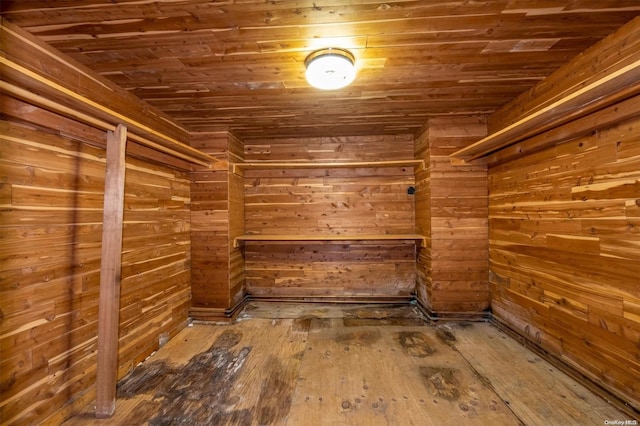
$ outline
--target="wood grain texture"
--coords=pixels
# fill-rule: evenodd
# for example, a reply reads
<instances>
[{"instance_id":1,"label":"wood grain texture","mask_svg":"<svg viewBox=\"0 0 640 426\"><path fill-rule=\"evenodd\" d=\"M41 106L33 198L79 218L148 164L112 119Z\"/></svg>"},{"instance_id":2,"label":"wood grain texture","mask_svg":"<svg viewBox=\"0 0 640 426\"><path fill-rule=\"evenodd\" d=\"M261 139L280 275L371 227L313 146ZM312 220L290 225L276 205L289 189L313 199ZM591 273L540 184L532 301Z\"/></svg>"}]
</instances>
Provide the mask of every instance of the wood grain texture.
<instances>
[{"instance_id":1,"label":"wood grain texture","mask_svg":"<svg viewBox=\"0 0 640 426\"><path fill-rule=\"evenodd\" d=\"M525 139L600 110L639 93L640 89L640 41L640 19L636 19L565 65L553 74L541 85L520 96L507 111L500 111L492 116L492 122L500 123L503 127L494 128L488 136L453 153L453 157L471 160L480 158ZM573 70L595 60L597 56L599 73L591 73L587 78L581 77ZM521 112L521 116L514 116L516 110ZM535 100L535 108L531 104L531 99ZM527 98L529 103L525 104Z\"/></svg>"},{"instance_id":2,"label":"wood grain texture","mask_svg":"<svg viewBox=\"0 0 640 426\"><path fill-rule=\"evenodd\" d=\"M119 124L115 132L107 132L107 143L103 213L103 225L101 255L99 300L98 315L98 344L96 388L96 417L107 418L112 416L115 409L115 402L118 362L119 306L120 302L122 242L123 226L123 215L125 192L126 153L127 127Z\"/></svg>"},{"instance_id":3,"label":"wood grain texture","mask_svg":"<svg viewBox=\"0 0 640 426\"><path fill-rule=\"evenodd\" d=\"M114 131L118 124L126 124L130 130L130 137L150 148L187 160L206 165L216 162L215 158L210 157L185 143L188 139L188 132L178 124L143 101L52 48L27 32L0 17L0 49L3 53L0 62L2 77L0 84L4 92L59 114L106 131Z\"/></svg>"},{"instance_id":4,"label":"wood grain texture","mask_svg":"<svg viewBox=\"0 0 640 426\"><path fill-rule=\"evenodd\" d=\"M416 222L418 232L426 236L427 244L418 254L418 272L417 295L421 302L434 314L461 313L480 313L489 307L487 244L488 224L486 174L486 167L482 165L453 166L447 156L458 148L486 134L486 126L483 117L431 118L415 144L416 158L423 159L428 166L416 175Z\"/></svg>"},{"instance_id":5,"label":"wood grain texture","mask_svg":"<svg viewBox=\"0 0 640 426\"><path fill-rule=\"evenodd\" d=\"M444 329L455 336L454 346L463 357L473 363L477 374L490 380L491 387L509 403L509 409L526 425L563 424L600 425L609 419L631 420L629 415L617 412L607 401L566 375L534 353L526 351L519 343L489 324L476 323L471 326L463 324L449 325ZM549 407L549 410L540 410L540 407ZM528 388L532 391L523 391L523 387ZM482 348L480 357L478 347ZM523 375L514 380L519 374Z\"/></svg>"},{"instance_id":6,"label":"wood grain texture","mask_svg":"<svg viewBox=\"0 0 640 426\"><path fill-rule=\"evenodd\" d=\"M306 138L284 138L245 142L245 159L254 164L264 161L268 168L250 167L243 171L245 186L245 229L248 236L272 235L286 238L305 235L329 241L247 241L244 245L247 293L256 296L293 297L357 297L411 296L415 283L415 259L416 241L387 240L355 241L359 235L367 236L379 234L415 234L414 199L406 190L415 183L413 164L377 167L379 160L402 161L412 158L411 135L390 136ZM358 167L343 167L352 162L358 163ZM293 167L286 167L284 161L296 163ZM330 241L335 236L348 241ZM398 147L389 153L388 144ZM337 168L330 167L331 162L338 162ZM280 169L270 167L275 163L280 164ZM299 162L306 162L301 168Z\"/></svg>"},{"instance_id":7,"label":"wood grain texture","mask_svg":"<svg viewBox=\"0 0 640 426\"><path fill-rule=\"evenodd\" d=\"M634 118L587 135L494 167L490 169L490 245L492 304L494 315L526 337L579 370L626 401L637 410L640 405L640 371L638 341L640 330L638 279L640 275L640 255L637 228L640 173L640 153L639 147L640 119Z\"/></svg>"},{"instance_id":8,"label":"wood grain texture","mask_svg":"<svg viewBox=\"0 0 640 426\"><path fill-rule=\"evenodd\" d=\"M512 144L508 147L482 158L489 166L495 166L519 157L531 154L542 149L579 137L586 136L601 128L608 127L635 117L640 116L640 97L635 96L617 103L581 118L573 120L565 125L518 143Z\"/></svg>"},{"instance_id":9,"label":"wood grain texture","mask_svg":"<svg viewBox=\"0 0 640 426\"><path fill-rule=\"evenodd\" d=\"M439 425L452 423L470 425L505 424L565 424L600 425L611 419L627 420L627 416L489 324L429 325L414 305L354 305L251 302L240 316L241 320L229 325L196 324L187 328L120 382L117 416L101 423L107 425L171 423L186 424L350 425ZM63 426L93 425L90 403Z\"/></svg>"},{"instance_id":10,"label":"wood grain texture","mask_svg":"<svg viewBox=\"0 0 640 426\"><path fill-rule=\"evenodd\" d=\"M276 137L418 133L430 116L491 113L548 76L568 61L640 14L640 6L636 0L601 1L498 1L378 2L301 1L294 3L180 1L176 2L53 2L3 0L1 15L129 92L163 111L191 131L231 131L243 140ZM357 78L351 86L336 93L311 89L304 78L304 60L314 50L335 45L350 49L356 58Z\"/></svg>"},{"instance_id":11,"label":"wood grain texture","mask_svg":"<svg viewBox=\"0 0 640 426\"><path fill-rule=\"evenodd\" d=\"M599 43L585 50L548 77L544 82L533 87L520 95L510 103L492 114L488 122L490 133L494 132L506 127L528 115L533 114L573 93L583 89L599 81L603 81L618 70L637 62L640 48L640 18L636 18ZM634 80L629 80L628 84L634 87Z\"/></svg>"},{"instance_id":12,"label":"wood grain texture","mask_svg":"<svg viewBox=\"0 0 640 426\"><path fill-rule=\"evenodd\" d=\"M191 172L191 187L192 201L190 217L191 223L191 260L192 278L191 287L193 307L218 307L227 308L231 306L229 287L229 177L228 168L213 170L201 167ZM229 136L226 134L198 135L193 138L192 143L204 150L222 159L227 159Z\"/></svg>"},{"instance_id":13,"label":"wood grain texture","mask_svg":"<svg viewBox=\"0 0 640 426\"><path fill-rule=\"evenodd\" d=\"M64 133L69 119L41 113L33 106L33 123L0 121L0 167L2 202L0 208L0 258L2 273L0 283L0 353L1 395L0 418L7 423L59 423L72 412L95 397L98 306L105 165L105 150L96 146L104 145L106 136L77 123L75 127L85 140L81 141ZM159 347L159 338L173 335L185 325L190 301L189 181L186 174L175 169L128 157L125 187L120 314L118 378Z\"/></svg>"},{"instance_id":14,"label":"wood grain texture","mask_svg":"<svg viewBox=\"0 0 640 426\"><path fill-rule=\"evenodd\" d=\"M636 411L640 406L640 392L637 383L640 376L638 340L640 327L637 314L640 268L637 230L640 158L639 140L640 126L636 105L640 99L637 95L609 107L521 142L522 153L499 151L487 159L492 166L489 173L490 203L490 275L493 314L504 324L589 377L600 386L614 393ZM524 94L489 120L492 126L499 126L555 101L574 88L584 87L624 65L636 55L640 22L634 21L569 63L541 85ZM639 87L636 81L631 83L630 90Z\"/></svg>"},{"instance_id":15,"label":"wood grain texture","mask_svg":"<svg viewBox=\"0 0 640 426\"><path fill-rule=\"evenodd\" d=\"M243 148L240 140L225 132L209 134L195 134L191 144L221 160L214 170L207 168L200 168L191 172L191 191L193 199L191 212L192 270L192 309L191 316L200 319L205 319L206 309L211 309L208 319L213 315L224 317L224 310L234 308L244 298L244 259L239 249L232 244L235 238L245 233L244 222L244 187L242 178L231 171L233 163L241 156Z\"/></svg>"},{"instance_id":16,"label":"wood grain texture","mask_svg":"<svg viewBox=\"0 0 640 426\"><path fill-rule=\"evenodd\" d=\"M375 241L305 242L275 242L268 243L246 242L244 248L246 268L246 289L250 295L259 297L300 299L306 297L332 299L401 297L409 301L415 287L415 241Z\"/></svg>"},{"instance_id":17,"label":"wood grain texture","mask_svg":"<svg viewBox=\"0 0 640 426\"><path fill-rule=\"evenodd\" d=\"M97 147L106 148L105 131L79 123L75 120L60 116L55 113L17 99L3 93L1 100L5 117L9 120L25 122L34 121L56 121L58 131L63 132L72 138ZM127 156L144 160L144 161L158 163L173 168L185 171L191 171L191 163L147 147L140 144L133 140L129 140L127 144Z\"/></svg>"}]
</instances>

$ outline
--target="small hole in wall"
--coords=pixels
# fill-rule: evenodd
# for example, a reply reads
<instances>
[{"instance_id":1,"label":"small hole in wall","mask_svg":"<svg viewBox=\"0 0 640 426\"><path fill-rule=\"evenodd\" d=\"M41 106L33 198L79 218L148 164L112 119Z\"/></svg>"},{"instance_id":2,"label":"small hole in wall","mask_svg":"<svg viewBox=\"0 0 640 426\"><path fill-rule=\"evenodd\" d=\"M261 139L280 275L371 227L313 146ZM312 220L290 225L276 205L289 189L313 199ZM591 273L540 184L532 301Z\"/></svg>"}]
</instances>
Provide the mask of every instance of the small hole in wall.
<instances>
[{"instance_id":1,"label":"small hole in wall","mask_svg":"<svg viewBox=\"0 0 640 426\"><path fill-rule=\"evenodd\" d=\"M407 194L411 195L415 194L415 187L411 186L407 188Z\"/></svg>"}]
</instances>

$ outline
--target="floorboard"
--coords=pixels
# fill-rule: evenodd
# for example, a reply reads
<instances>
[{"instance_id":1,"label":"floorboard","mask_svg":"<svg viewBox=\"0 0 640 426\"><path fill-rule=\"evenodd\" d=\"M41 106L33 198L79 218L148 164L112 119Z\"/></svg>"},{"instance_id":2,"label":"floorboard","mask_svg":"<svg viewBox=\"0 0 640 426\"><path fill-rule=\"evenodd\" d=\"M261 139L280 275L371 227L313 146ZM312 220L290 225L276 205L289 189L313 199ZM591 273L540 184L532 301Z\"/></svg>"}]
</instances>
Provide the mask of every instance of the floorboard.
<instances>
[{"instance_id":1,"label":"floorboard","mask_svg":"<svg viewBox=\"0 0 640 426\"><path fill-rule=\"evenodd\" d=\"M469 328L451 324L448 328L455 337L455 347L460 353L478 373L490 378L492 387L510 407L513 412L526 424L537 425L547 424L549 418L554 419L555 424L603 425L606 420L620 420L628 418L604 400L530 351L498 329L488 324L475 324ZM477 356L478 348L482 348L481 356Z\"/></svg>"},{"instance_id":2,"label":"floorboard","mask_svg":"<svg viewBox=\"0 0 640 426\"><path fill-rule=\"evenodd\" d=\"M629 420L625 415L488 323L459 323L429 324L414 306L300 304L251 302L233 325L191 324L119 383L115 417L97 421L90 406L64 424L69 425L178 425L365 425L542 425L557 424L570 425L605 424L606 420Z\"/></svg>"}]
</instances>

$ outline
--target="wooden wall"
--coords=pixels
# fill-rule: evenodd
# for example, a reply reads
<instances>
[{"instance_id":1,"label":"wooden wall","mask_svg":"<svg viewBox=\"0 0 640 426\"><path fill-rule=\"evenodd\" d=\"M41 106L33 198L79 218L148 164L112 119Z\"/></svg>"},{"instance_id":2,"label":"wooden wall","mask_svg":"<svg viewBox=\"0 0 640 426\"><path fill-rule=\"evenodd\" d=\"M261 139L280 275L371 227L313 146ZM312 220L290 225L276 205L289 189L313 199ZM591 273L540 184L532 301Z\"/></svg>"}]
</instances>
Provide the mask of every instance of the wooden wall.
<instances>
[{"instance_id":1,"label":"wooden wall","mask_svg":"<svg viewBox=\"0 0 640 426\"><path fill-rule=\"evenodd\" d=\"M191 183L192 205L191 212L192 272L192 303L191 316L197 319L224 319L232 308L236 307L244 295L244 262L241 251L232 244L233 238L244 233L244 193L242 178L230 172L229 166L242 157L242 143L227 132L220 133L194 134L191 145L224 161L214 168L198 167L191 174Z\"/></svg>"},{"instance_id":2,"label":"wooden wall","mask_svg":"<svg viewBox=\"0 0 640 426\"><path fill-rule=\"evenodd\" d=\"M491 265L492 305L495 316L530 339L611 389L615 390L640 408L640 283L640 238L637 230L640 224L640 120L635 119L490 169Z\"/></svg>"},{"instance_id":3,"label":"wooden wall","mask_svg":"<svg viewBox=\"0 0 640 426\"><path fill-rule=\"evenodd\" d=\"M499 152L489 157L490 221L490 276L494 316L497 320L575 368L638 410L640 406L640 235L640 97L636 95L620 103L520 142L521 151L528 154L514 157L511 152ZM635 21L565 66L541 85L521 97L516 104L508 106L491 119L495 129L567 94L571 87L583 87L586 82L640 56L640 21Z\"/></svg>"},{"instance_id":4,"label":"wooden wall","mask_svg":"<svg viewBox=\"0 0 640 426\"><path fill-rule=\"evenodd\" d=\"M187 142L185 130L138 99L21 30L0 19L0 47L3 59L0 69L3 90L0 105L0 424L59 424L73 412L95 400L98 302L100 276L107 131L124 122L129 127L127 147L119 325L118 377L122 376L186 325L190 303L190 264L189 214L190 206L189 163L168 153L193 153L193 149L175 140Z\"/></svg>"},{"instance_id":5,"label":"wooden wall","mask_svg":"<svg viewBox=\"0 0 640 426\"><path fill-rule=\"evenodd\" d=\"M443 316L465 314L477 315L488 309L490 297L487 278L488 270L488 224L487 173L485 165L452 165L449 154L487 135L484 117L438 117L429 119L423 132L417 139L415 146L416 158L424 159L427 165L426 169L417 174L416 221L419 233L427 236L428 245L419 254L417 292L419 299L431 313Z\"/></svg>"},{"instance_id":6,"label":"wooden wall","mask_svg":"<svg viewBox=\"0 0 640 426\"><path fill-rule=\"evenodd\" d=\"M371 167L345 168L313 167L297 169L245 170L245 226L247 234L297 235L302 234L325 236L375 234L415 234L415 197L406 192L415 182L413 167ZM278 242L246 242L245 247L247 293L257 296L282 297L303 297L307 296L337 298L400 297L408 300L415 287L415 241L410 241L354 241ZM370 162L413 159L413 140L411 135L388 136L315 138L292 138L246 141L244 154L246 162L354 162L359 161Z\"/></svg>"},{"instance_id":7,"label":"wooden wall","mask_svg":"<svg viewBox=\"0 0 640 426\"><path fill-rule=\"evenodd\" d=\"M99 287L106 133L5 96L1 106L4 120L0 122L0 259L2 272L0 278L0 419L4 422L22 424L58 423L78 407L88 404L95 396L98 291ZM121 283L119 378L159 347L160 339L166 340L186 325L190 300L189 181L186 172L129 156L127 161Z\"/></svg>"}]
</instances>

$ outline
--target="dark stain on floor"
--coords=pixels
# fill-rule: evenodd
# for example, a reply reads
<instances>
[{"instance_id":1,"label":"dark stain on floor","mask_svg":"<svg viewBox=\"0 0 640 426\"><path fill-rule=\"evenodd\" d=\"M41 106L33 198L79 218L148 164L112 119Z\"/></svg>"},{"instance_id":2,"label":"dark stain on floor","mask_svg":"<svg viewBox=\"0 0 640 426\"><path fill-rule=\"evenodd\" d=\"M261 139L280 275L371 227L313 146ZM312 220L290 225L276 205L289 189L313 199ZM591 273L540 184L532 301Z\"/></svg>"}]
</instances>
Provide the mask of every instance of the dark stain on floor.
<instances>
[{"instance_id":1,"label":"dark stain on floor","mask_svg":"<svg viewBox=\"0 0 640 426\"><path fill-rule=\"evenodd\" d=\"M311 328L316 329L327 329L332 327L332 319L328 318L318 318L313 320L311 324Z\"/></svg>"},{"instance_id":2,"label":"dark stain on floor","mask_svg":"<svg viewBox=\"0 0 640 426\"><path fill-rule=\"evenodd\" d=\"M155 361L148 364L144 364L135 369L133 372L119 382L117 386L117 398L131 398L141 394L147 394L155 389L167 387L174 380L177 373L176 369L171 367L165 361Z\"/></svg>"},{"instance_id":3,"label":"dark stain on floor","mask_svg":"<svg viewBox=\"0 0 640 426\"><path fill-rule=\"evenodd\" d=\"M170 425L185 424L202 425L225 424L252 424L255 413L248 409L238 410L233 409L234 402L231 397L233 386L252 348L248 347L236 348L242 337L240 333L225 331L215 341L208 350L196 355L185 366L172 366L162 361L142 365L119 383L118 390L118 397L127 398L146 393L153 393L152 401L143 402L132 414L130 420L135 423L144 418L148 418L148 414L155 412L157 415L149 420L150 425ZM270 408L271 400L267 398L259 408L258 417L275 418L281 415L282 410ZM282 388L281 384L272 380L266 382L263 386L273 386ZM279 375L279 369L273 373L269 373L269 377ZM283 391L278 391L276 399L280 400ZM262 390L265 395L272 390Z\"/></svg>"},{"instance_id":4,"label":"dark stain on floor","mask_svg":"<svg viewBox=\"0 0 640 426\"><path fill-rule=\"evenodd\" d=\"M423 332L415 331L404 331L397 333L396 338L404 353L413 357L424 358L433 354L436 350L430 343L429 339Z\"/></svg>"},{"instance_id":5,"label":"dark stain on floor","mask_svg":"<svg viewBox=\"0 0 640 426\"><path fill-rule=\"evenodd\" d=\"M287 379L287 372L285 367L277 357L270 355L266 364L265 368L261 374L263 378L259 400L256 409L257 420L258 424L263 425L273 424L286 418L292 404L293 392L292 382Z\"/></svg>"},{"instance_id":6,"label":"dark stain on floor","mask_svg":"<svg viewBox=\"0 0 640 426\"><path fill-rule=\"evenodd\" d=\"M312 321L317 318L316 317L310 316L304 316L306 317L297 318L293 320L292 325L292 330L295 332L308 332L311 326Z\"/></svg>"},{"instance_id":7,"label":"dark stain on floor","mask_svg":"<svg viewBox=\"0 0 640 426\"><path fill-rule=\"evenodd\" d=\"M453 346L456 342L457 340L455 336L451 331L446 328L442 327L437 327L435 331L436 336L440 339L441 342L449 346Z\"/></svg>"},{"instance_id":8,"label":"dark stain on floor","mask_svg":"<svg viewBox=\"0 0 640 426\"><path fill-rule=\"evenodd\" d=\"M434 396L450 401L456 401L461 397L460 382L459 377L461 373L458 369L446 367L430 367L422 366L420 369L420 374L427 388L431 391Z\"/></svg>"}]
</instances>

